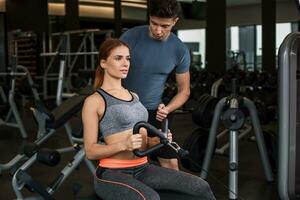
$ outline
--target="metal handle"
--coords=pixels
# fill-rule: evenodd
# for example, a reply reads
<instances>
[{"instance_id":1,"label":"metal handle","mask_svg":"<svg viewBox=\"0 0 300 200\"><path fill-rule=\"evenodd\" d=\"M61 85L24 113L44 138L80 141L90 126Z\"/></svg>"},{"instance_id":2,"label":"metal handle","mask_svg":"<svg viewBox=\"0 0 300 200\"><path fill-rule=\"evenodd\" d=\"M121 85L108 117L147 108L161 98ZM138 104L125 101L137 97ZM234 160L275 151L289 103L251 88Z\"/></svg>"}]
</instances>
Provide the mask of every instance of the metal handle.
<instances>
[{"instance_id":1,"label":"metal handle","mask_svg":"<svg viewBox=\"0 0 300 200\"><path fill-rule=\"evenodd\" d=\"M143 127L144 128L150 133L154 135L159 137L160 139L160 143L144 151L139 151L138 149L134 150L133 151L133 152L136 156L141 157L145 156L156 151L165 145L167 145L169 142L165 136L165 134L160 131L156 128L150 124L146 122L142 121L136 123L133 129L133 134L137 134L139 133L139 129Z\"/></svg>"},{"instance_id":2,"label":"metal handle","mask_svg":"<svg viewBox=\"0 0 300 200\"><path fill-rule=\"evenodd\" d=\"M137 134L139 133L139 129L142 128L142 127L147 129L148 133L152 133L151 134L159 137L160 139L160 143L144 151L134 150L133 151L134 154L139 157L147 156L147 155L156 151L162 147L166 145L170 146L179 156L180 157L187 157L189 153L189 152L181 148L178 144L174 142L170 142L167 138L166 135L168 131L168 121L166 118L162 123L162 128L163 132L159 130L150 124L146 122L142 121L136 123L133 129L133 134Z\"/></svg>"}]
</instances>

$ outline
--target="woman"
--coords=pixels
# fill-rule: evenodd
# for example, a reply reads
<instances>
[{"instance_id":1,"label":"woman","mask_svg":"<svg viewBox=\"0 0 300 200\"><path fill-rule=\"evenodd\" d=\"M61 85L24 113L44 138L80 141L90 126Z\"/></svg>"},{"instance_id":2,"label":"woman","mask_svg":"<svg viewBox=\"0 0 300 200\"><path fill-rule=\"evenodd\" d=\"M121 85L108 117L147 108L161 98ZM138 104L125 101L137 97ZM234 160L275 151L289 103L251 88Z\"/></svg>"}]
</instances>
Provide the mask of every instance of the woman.
<instances>
[{"instance_id":1,"label":"woman","mask_svg":"<svg viewBox=\"0 0 300 200\"><path fill-rule=\"evenodd\" d=\"M100 160L95 175L95 190L98 196L104 199L122 199L126 200L143 199L160 199L158 193L154 190L173 190L201 197L201 199L215 199L208 184L200 178L186 173L149 164L146 157L138 158L131 152L135 149L144 149L156 143L155 139L148 138L145 130L141 129L139 134L132 135L132 131L134 124L140 121L147 121L148 116L147 111L143 105L139 102L137 95L122 87L121 80L127 77L130 63L130 55L128 45L117 39L108 39L101 44L99 51L99 65L97 68L94 85L96 92L88 97L85 101L82 114L84 129L84 145L87 158L93 160ZM105 144L99 144L98 141L99 136L103 136ZM172 134L168 132L168 139L172 140Z\"/></svg>"}]
</instances>

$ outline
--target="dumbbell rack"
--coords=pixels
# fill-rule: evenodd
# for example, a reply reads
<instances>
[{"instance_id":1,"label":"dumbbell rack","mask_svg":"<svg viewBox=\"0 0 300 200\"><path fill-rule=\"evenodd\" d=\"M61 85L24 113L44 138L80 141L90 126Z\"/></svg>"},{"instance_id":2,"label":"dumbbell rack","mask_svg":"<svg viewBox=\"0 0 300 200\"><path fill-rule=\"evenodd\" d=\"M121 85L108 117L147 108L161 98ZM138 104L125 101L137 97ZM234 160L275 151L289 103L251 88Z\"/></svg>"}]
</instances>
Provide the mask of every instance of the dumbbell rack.
<instances>
[{"instance_id":1,"label":"dumbbell rack","mask_svg":"<svg viewBox=\"0 0 300 200\"><path fill-rule=\"evenodd\" d=\"M254 130L258 147L262 161L263 166L267 182L273 182L273 177L268 156L267 155L265 144L260 125L257 113L256 108L253 102L247 98L243 97L240 97L236 94L238 93L237 80L233 78L232 83L233 88L231 96L222 98L217 104L215 108L213 119L210 130L206 152L202 167L200 176L205 179L207 178L209 167L214 151L215 143L219 121L219 119L222 119L225 127L229 129L230 138L229 163L229 199L238 199L238 143L239 131L244 123L244 119L243 112L239 108L244 105L248 110L250 115ZM224 110L224 115L221 116L221 114Z\"/></svg>"}]
</instances>

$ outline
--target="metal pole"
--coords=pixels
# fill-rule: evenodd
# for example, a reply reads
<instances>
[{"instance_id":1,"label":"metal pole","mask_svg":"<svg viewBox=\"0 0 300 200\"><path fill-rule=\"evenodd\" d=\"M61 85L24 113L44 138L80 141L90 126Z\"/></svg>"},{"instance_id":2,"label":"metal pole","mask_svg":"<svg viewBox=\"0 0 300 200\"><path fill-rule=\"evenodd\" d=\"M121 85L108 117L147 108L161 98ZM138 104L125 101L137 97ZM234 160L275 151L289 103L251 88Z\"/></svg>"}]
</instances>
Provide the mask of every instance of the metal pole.
<instances>
[{"instance_id":1,"label":"metal pole","mask_svg":"<svg viewBox=\"0 0 300 200\"><path fill-rule=\"evenodd\" d=\"M219 119L224 106L225 106L225 104L226 98L222 98L217 104L215 108L214 113L213 120L210 129L207 147L206 146L206 151L203 163L202 168L200 175L201 178L206 179L208 175L208 172L210 164L214 151L215 142L216 138L217 128L218 130Z\"/></svg>"},{"instance_id":2,"label":"metal pole","mask_svg":"<svg viewBox=\"0 0 300 200\"><path fill-rule=\"evenodd\" d=\"M63 83L64 79L65 65L65 60L63 59L61 59L60 62L59 74L58 81L57 90L56 99L56 103L58 107L61 104L62 100Z\"/></svg>"},{"instance_id":3,"label":"metal pole","mask_svg":"<svg viewBox=\"0 0 300 200\"><path fill-rule=\"evenodd\" d=\"M230 140L229 159L229 199L237 199L238 197L238 131L230 131Z\"/></svg>"},{"instance_id":4,"label":"metal pole","mask_svg":"<svg viewBox=\"0 0 300 200\"><path fill-rule=\"evenodd\" d=\"M256 108L253 102L248 99L244 97L244 104L247 108L250 114L251 119L252 121L253 127L255 134L258 148L261 158L263 166L267 181L269 182L273 182L274 178L273 177L269 159L267 155L267 151L266 148L265 143L261 129L261 128L257 113Z\"/></svg>"}]
</instances>

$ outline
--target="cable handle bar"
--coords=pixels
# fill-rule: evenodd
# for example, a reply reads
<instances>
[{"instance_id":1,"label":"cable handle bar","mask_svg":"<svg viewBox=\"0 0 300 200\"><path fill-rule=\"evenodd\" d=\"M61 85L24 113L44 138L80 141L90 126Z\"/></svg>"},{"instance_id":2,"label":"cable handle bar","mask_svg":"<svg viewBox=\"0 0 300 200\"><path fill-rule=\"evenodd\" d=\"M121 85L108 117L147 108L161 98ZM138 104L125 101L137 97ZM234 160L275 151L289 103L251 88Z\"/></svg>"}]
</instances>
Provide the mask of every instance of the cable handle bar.
<instances>
[{"instance_id":1,"label":"cable handle bar","mask_svg":"<svg viewBox=\"0 0 300 200\"><path fill-rule=\"evenodd\" d=\"M160 138L160 143L155 145L150 148L143 151L141 151L137 149L133 150L133 152L136 156L141 157L146 156L158 150L164 146L170 146L179 156L180 157L185 157L189 154L188 151L185 150L180 147L177 143L173 142L171 142L167 139L166 134L168 130L167 126L168 122L169 121L165 120L163 122L163 129L165 129L165 131L163 132L157 129L157 128L150 124L144 121L137 122L134 126L133 130L133 134L139 134L139 130L140 128L144 128L147 130L148 134L151 133L151 134Z\"/></svg>"}]
</instances>

